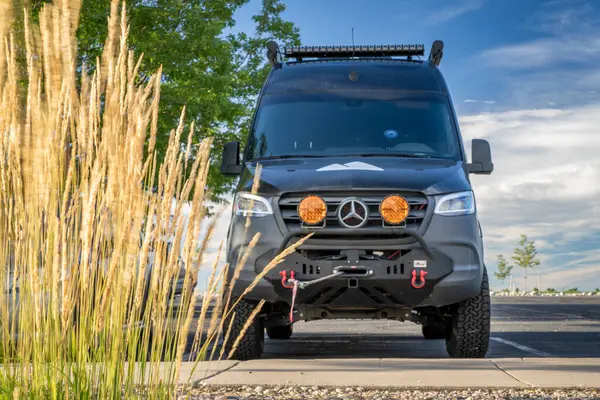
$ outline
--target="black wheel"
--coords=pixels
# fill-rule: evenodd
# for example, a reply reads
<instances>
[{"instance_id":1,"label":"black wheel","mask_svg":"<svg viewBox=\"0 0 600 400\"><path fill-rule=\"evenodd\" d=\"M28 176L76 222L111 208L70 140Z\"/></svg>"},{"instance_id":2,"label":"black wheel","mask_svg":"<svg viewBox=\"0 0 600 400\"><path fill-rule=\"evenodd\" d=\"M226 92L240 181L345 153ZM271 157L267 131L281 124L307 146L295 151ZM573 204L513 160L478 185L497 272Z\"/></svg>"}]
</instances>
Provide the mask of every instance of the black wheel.
<instances>
[{"instance_id":1,"label":"black wheel","mask_svg":"<svg viewBox=\"0 0 600 400\"><path fill-rule=\"evenodd\" d=\"M290 325L280 326L268 327L266 330L267 334L270 339L278 339L285 340L290 338L293 332L293 327L290 323Z\"/></svg>"},{"instance_id":2,"label":"black wheel","mask_svg":"<svg viewBox=\"0 0 600 400\"><path fill-rule=\"evenodd\" d=\"M451 325L446 341L446 346L448 354L452 357L457 358L484 358L488 350L490 333L490 302L489 285L487 271L484 266L484 270L480 293L476 296L466 300L458 304L453 314Z\"/></svg>"},{"instance_id":3,"label":"black wheel","mask_svg":"<svg viewBox=\"0 0 600 400\"><path fill-rule=\"evenodd\" d=\"M244 335L233 352L231 359L238 360L248 360L260 358L263 352L264 344L264 328L262 319L257 316L251 321L249 321L250 316L258 304L249 301L241 300L232 311L227 319L224 330L227 330L231 321L231 316L234 317L227 343L224 343L225 349L225 358L229 355L234 344L239 337L245 324L250 323Z\"/></svg>"},{"instance_id":4,"label":"black wheel","mask_svg":"<svg viewBox=\"0 0 600 400\"><path fill-rule=\"evenodd\" d=\"M430 340L437 340L446 338L446 326L441 322L437 322L433 323L427 323L422 326L422 332L425 339Z\"/></svg>"}]
</instances>

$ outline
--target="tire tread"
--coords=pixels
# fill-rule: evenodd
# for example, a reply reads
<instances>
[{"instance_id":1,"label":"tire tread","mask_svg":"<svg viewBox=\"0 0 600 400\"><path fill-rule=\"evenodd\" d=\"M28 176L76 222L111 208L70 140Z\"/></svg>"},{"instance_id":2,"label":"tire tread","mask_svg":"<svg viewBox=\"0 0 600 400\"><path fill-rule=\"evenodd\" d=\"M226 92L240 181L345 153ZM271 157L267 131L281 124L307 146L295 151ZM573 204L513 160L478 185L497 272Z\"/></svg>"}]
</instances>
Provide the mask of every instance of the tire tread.
<instances>
[{"instance_id":1,"label":"tire tread","mask_svg":"<svg viewBox=\"0 0 600 400\"><path fill-rule=\"evenodd\" d=\"M490 303L489 282L486 268L484 269L480 293L476 296L459 303L453 317L449 333L446 339L446 345L448 353L451 357L458 358L484 358L489 348L490 326L491 310Z\"/></svg>"},{"instance_id":2,"label":"tire tread","mask_svg":"<svg viewBox=\"0 0 600 400\"><path fill-rule=\"evenodd\" d=\"M262 356L264 345L264 329L260 317L256 317L246 331L244 336L233 353L231 358L240 361L256 359ZM232 347L257 304L243 300L241 300L235 307L231 314L235 313L228 340L225 344L226 354L228 355ZM228 325L231 320L230 316L224 330L228 329Z\"/></svg>"}]
</instances>

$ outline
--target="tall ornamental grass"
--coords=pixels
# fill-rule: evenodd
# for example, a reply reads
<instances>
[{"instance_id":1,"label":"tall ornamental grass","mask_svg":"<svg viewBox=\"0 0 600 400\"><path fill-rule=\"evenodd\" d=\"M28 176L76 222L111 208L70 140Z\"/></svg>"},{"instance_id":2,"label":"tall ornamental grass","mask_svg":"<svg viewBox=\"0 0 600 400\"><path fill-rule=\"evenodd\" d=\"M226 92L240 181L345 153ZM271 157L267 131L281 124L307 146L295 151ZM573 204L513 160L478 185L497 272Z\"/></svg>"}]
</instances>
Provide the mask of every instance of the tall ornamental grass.
<instances>
[{"instance_id":1,"label":"tall ornamental grass","mask_svg":"<svg viewBox=\"0 0 600 400\"><path fill-rule=\"evenodd\" d=\"M161 70L142 80L138 71L142 59L127 48L128 28L124 4L112 1L106 42L93 74L77 65L77 45L75 37L82 0L57 0L43 7L35 24L24 14L24 40L17 40L11 1L0 1L0 264L0 279L4 287L0 294L0 395L5 398L75 399L136 397L141 393L152 398L175 396L185 352L193 351L196 370L202 370L201 360L231 357L217 341L224 337L235 345L240 340L229 333L227 322L240 298L232 298L227 276L238 277L245 255L232 268L232 275L217 269L218 261L211 265L207 290L201 297L194 289L216 218L204 229L207 220L206 185L212 140L206 139L193 146L193 126L184 127L185 113L170 135L165 160L158 164L155 150L159 112ZM302 242L297 243L267 266L262 277ZM175 298L177 281L184 280L181 294ZM248 253L259 239L258 235L249 239ZM217 298L213 313L209 313L209 304L212 297ZM185 276L178 276L183 264ZM195 315L196 304L202 305Z\"/></svg>"}]
</instances>

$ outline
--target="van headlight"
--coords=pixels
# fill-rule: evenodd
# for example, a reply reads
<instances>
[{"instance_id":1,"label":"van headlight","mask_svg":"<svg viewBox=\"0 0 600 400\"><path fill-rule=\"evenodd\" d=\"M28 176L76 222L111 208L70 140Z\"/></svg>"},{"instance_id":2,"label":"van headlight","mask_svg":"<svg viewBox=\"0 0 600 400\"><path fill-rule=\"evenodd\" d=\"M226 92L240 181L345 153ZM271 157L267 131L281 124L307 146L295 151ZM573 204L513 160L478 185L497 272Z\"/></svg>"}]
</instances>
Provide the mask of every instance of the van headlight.
<instances>
[{"instance_id":1,"label":"van headlight","mask_svg":"<svg viewBox=\"0 0 600 400\"><path fill-rule=\"evenodd\" d=\"M269 201L266 198L249 193L241 192L236 194L234 205L235 214L243 216L261 217L273 214L272 208Z\"/></svg>"},{"instance_id":2,"label":"van headlight","mask_svg":"<svg viewBox=\"0 0 600 400\"><path fill-rule=\"evenodd\" d=\"M472 191L468 191L464 192L459 192L441 196L436 199L435 213L440 215L449 216L456 216L473 214L476 208L474 196Z\"/></svg>"}]
</instances>

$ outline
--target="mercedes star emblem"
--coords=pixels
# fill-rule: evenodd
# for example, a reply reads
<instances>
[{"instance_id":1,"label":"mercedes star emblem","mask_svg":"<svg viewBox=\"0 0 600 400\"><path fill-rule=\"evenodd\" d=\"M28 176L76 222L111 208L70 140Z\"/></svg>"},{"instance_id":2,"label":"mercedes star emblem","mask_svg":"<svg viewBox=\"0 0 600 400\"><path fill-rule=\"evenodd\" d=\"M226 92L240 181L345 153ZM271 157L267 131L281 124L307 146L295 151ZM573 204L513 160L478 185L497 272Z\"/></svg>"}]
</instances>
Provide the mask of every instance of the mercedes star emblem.
<instances>
[{"instance_id":1,"label":"mercedes star emblem","mask_svg":"<svg viewBox=\"0 0 600 400\"><path fill-rule=\"evenodd\" d=\"M338 218L343 227L350 228L359 228L365 225L368 220L368 207L360 200L351 198L343 201L339 207L338 212Z\"/></svg>"}]
</instances>

